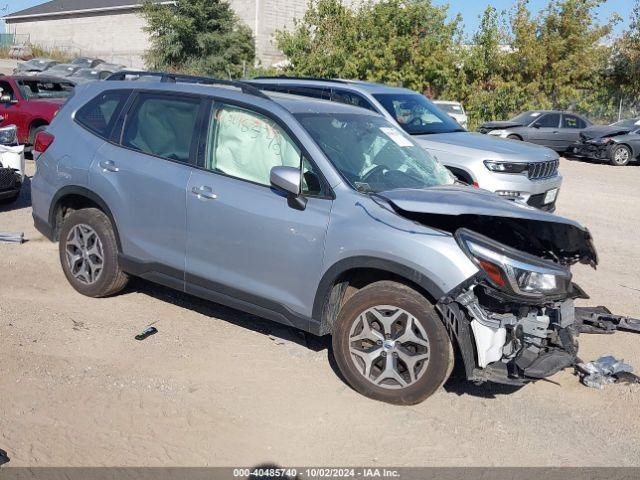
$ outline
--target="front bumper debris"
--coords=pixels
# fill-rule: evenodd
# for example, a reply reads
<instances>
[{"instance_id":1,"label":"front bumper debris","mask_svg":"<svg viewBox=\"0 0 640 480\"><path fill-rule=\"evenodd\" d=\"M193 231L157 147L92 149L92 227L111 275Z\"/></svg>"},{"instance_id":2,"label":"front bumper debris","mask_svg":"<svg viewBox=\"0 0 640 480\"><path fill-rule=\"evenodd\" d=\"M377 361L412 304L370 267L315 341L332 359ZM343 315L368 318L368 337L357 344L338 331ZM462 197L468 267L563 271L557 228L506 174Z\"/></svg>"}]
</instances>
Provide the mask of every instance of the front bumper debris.
<instances>
[{"instance_id":1,"label":"front bumper debris","mask_svg":"<svg viewBox=\"0 0 640 480\"><path fill-rule=\"evenodd\" d=\"M580 333L595 334L611 334L618 330L636 333L640 333L640 319L612 314L610 310L603 306L595 307L576 307L575 312L577 329Z\"/></svg>"},{"instance_id":2,"label":"front bumper debris","mask_svg":"<svg viewBox=\"0 0 640 480\"><path fill-rule=\"evenodd\" d=\"M437 306L452 339L457 346L464 367L466 379L480 383L488 381L513 385L523 385L529 382L548 377L564 369L580 364L577 337L581 334L601 333L610 334L618 330L640 333L640 320L612 314L606 307L574 307L572 298L536 306L521 304L491 297L491 288L472 280L439 301Z\"/></svg>"},{"instance_id":3,"label":"front bumper debris","mask_svg":"<svg viewBox=\"0 0 640 480\"><path fill-rule=\"evenodd\" d=\"M600 160L605 160L609 158L609 145L604 144L600 145L586 142L580 142L573 145L569 150L572 153L576 156L581 157Z\"/></svg>"}]
</instances>

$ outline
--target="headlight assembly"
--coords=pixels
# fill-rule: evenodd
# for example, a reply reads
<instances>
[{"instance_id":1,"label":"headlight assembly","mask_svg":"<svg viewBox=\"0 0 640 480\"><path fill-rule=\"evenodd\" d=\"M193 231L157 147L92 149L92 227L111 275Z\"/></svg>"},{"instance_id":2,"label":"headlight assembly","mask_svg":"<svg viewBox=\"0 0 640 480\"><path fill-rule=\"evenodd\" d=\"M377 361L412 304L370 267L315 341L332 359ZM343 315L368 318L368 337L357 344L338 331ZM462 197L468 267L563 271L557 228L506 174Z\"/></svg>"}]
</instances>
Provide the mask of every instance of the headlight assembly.
<instances>
[{"instance_id":1,"label":"headlight assembly","mask_svg":"<svg viewBox=\"0 0 640 480\"><path fill-rule=\"evenodd\" d=\"M456 232L456 238L461 247L469 257L485 275L488 281L496 288L508 294L532 299L553 298L565 298L571 289L571 274L568 268L512 248L494 241L484 236L466 229L461 229Z\"/></svg>"},{"instance_id":2,"label":"headlight assembly","mask_svg":"<svg viewBox=\"0 0 640 480\"><path fill-rule=\"evenodd\" d=\"M493 172L518 174L526 171L528 167L528 163L504 162L488 160L485 160L484 163L487 169Z\"/></svg>"}]
</instances>

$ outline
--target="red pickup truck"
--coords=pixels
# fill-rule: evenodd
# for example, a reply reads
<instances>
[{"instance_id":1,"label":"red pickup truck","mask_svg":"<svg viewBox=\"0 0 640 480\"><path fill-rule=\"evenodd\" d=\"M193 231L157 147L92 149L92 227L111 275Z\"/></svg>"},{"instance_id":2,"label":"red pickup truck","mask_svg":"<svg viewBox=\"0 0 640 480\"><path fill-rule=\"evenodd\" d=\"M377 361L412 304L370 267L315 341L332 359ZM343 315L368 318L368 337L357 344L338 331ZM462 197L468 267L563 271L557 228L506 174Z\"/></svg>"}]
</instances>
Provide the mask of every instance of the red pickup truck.
<instances>
[{"instance_id":1,"label":"red pickup truck","mask_svg":"<svg viewBox=\"0 0 640 480\"><path fill-rule=\"evenodd\" d=\"M36 134L48 125L66 100L73 93L74 83L62 79L53 77L15 76L0 76L0 119L0 127L16 124L17 128L18 140L21 144L32 145Z\"/></svg>"}]
</instances>

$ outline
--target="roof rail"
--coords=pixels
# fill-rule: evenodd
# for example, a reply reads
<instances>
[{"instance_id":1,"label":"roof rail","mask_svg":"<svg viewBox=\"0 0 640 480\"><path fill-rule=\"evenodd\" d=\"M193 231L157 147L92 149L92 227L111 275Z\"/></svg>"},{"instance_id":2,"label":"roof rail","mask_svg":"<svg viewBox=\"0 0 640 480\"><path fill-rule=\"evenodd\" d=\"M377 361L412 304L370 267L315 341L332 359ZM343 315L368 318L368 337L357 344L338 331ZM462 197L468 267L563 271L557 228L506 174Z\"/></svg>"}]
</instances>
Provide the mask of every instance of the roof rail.
<instances>
[{"instance_id":1,"label":"roof rail","mask_svg":"<svg viewBox=\"0 0 640 480\"><path fill-rule=\"evenodd\" d=\"M297 80L320 81L340 83L349 83L349 81L341 79L326 78L308 77L289 76L283 75L279 75L275 76L258 76L251 79L252 80L268 80L273 79L278 80Z\"/></svg>"},{"instance_id":2,"label":"roof rail","mask_svg":"<svg viewBox=\"0 0 640 480\"><path fill-rule=\"evenodd\" d=\"M265 99L271 100L271 98L265 94L258 88L245 82L232 80L226 80L209 77L189 75L176 73L139 71L125 70L114 73L105 79L108 81L116 81L133 80L137 77L153 77L158 78L161 83L188 83L208 85L220 85L236 87L244 93L256 96Z\"/></svg>"}]
</instances>

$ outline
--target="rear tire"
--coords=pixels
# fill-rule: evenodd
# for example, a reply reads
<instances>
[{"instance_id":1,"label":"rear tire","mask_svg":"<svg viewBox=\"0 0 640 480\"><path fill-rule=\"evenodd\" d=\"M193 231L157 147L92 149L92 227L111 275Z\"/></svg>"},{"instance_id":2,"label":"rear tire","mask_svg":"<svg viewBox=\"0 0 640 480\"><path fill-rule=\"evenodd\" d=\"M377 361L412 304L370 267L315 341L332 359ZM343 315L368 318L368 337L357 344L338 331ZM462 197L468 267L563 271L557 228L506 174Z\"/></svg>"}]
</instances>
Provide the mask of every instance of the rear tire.
<instances>
[{"instance_id":1,"label":"rear tire","mask_svg":"<svg viewBox=\"0 0 640 480\"><path fill-rule=\"evenodd\" d=\"M380 281L364 287L349 298L340 311L334 327L332 340L334 357L341 372L351 387L360 393L373 399L400 405L417 404L432 395L448 378L453 367L453 351L451 341L443 324L431 303L421 294L405 285L390 281Z\"/></svg>"},{"instance_id":2,"label":"rear tire","mask_svg":"<svg viewBox=\"0 0 640 480\"><path fill-rule=\"evenodd\" d=\"M61 265L68 281L78 292L86 296L97 298L111 296L122 290L126 286L129 276L121 270L118 260L118 251L116 237L109 218L101 211L95 208L88 208L73 212L64 219L60 232L59 251Z\"/></svg>"},{"instance_id":3,"label":"rear tire","mask_svg":"<svg viewBox=\"0 0 640 480\"><path fill-rule=\"evenodd\" d=\"M629 147L625 145L615 145L611 150L609 155L610 163L615 166L624 166L628 164L631 159L632 153Z\"/></svg>"}]
</instances>

